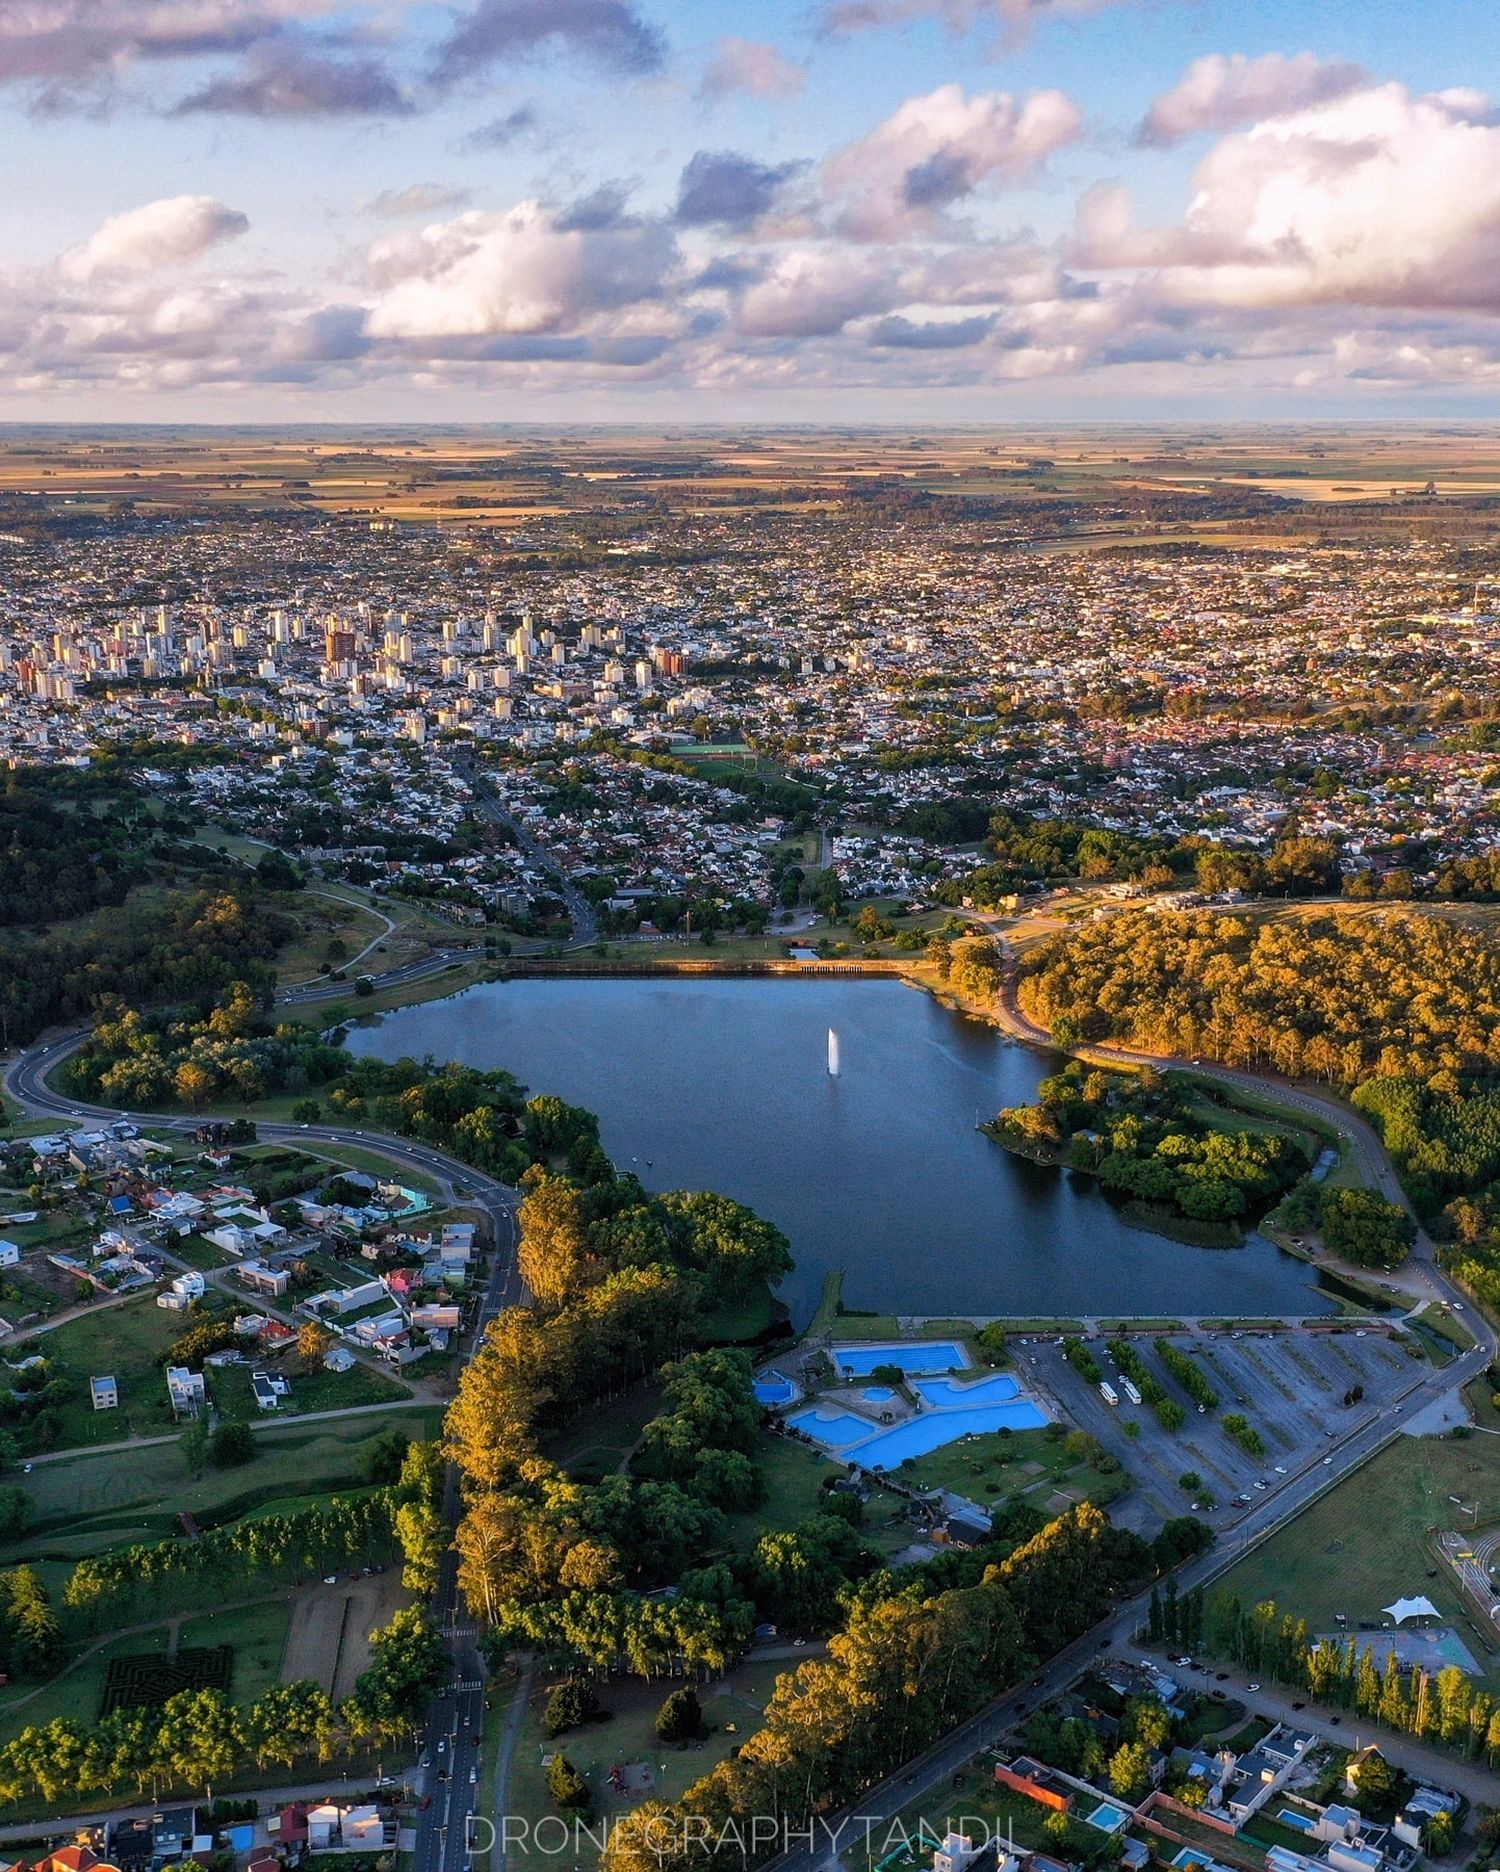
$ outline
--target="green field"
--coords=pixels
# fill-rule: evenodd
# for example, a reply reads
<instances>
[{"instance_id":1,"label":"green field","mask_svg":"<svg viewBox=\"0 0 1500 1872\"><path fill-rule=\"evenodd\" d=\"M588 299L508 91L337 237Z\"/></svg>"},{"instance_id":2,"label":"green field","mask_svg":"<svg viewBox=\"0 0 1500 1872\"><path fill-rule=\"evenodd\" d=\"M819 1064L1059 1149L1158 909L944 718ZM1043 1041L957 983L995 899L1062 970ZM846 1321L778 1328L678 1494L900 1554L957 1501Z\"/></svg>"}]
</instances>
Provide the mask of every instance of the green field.
<instances>
[{"instance_id":1,"label":"green field","mask_svg":"<svg viewBox=\"0 0 1500 1872\"><path fill-rule=\"evenodd\" d=\"M655 1716L667 1694L682 1686L680 1678L644 1683L638 1678L608 1679L599 1686L600 1700L612 1713L607 1720L583 1726L547 1743L540 1722L552 1684L540 1681L533 1691L517 1741L508 1788L507 1812L533 1823L554 1811L547 1792L543 1757L561 1750L586 1779L594 1795L596 1817L626 1812L636 1801L613 1795L609 1777L610 1767L642 1764L651 1776L651 1796L674 1800L758 1728L779 1675L795 1667L789 1661L750 1662L737 1666L725 1678L697 1686L706 1721L713 1731L702 1744L665 1747L654 1735ZM547 1865L545 1854L510 1847L513 1863Z\"/></svg>"},{"instance_id":2,"label":"green field","mask_svg":"<svg viewBox=\"0 0 1500 1872\"><path fill-rule=\"evenodd\" d=\"M283 1597L248 1606L226 1609L183 1620L179 1635L179 1648L229 1645L234 1651L231 1692L235 1702L243 1708L254 1702L267 1688L279 1681L291 1616L291 1601Z\"/></svg>"},{"instance_id":3,"label":"green field","mask_svg":"<svg viewBox=\"0 0 1500 1872\"><path fill-rule=\"evenodd\" d=\"M46 1556L71 1560L134 1541L166 1538L174 1532L176 1514L188 1510L205 1523L230 1519L271 1499L293 1495L321 1495L359 1480L362 1452L375 1438L396 1427L415 1438L432 1437L440 1426L441 1410L428 1405L300 1427L292 1423L263 1426L258 1437L258 1455L247 1467L228 1470L207 1469L192 1477L176 1440L126 1451L85 1454L37 1464L30 1476L16 1478L33 1503L36 1520L24 1538L0 1550L0 1565Z\"/></svg>"},{"instance_id":4,"label":"green field","mask_svg":"<svg viewBox=\"0 0 1500 1872\"><path fill-rule=\"evenodd\" d=\"M1250 1606L1270 1598L1284 1611L1306 1619L1313 1633L1335 1630L1334 1612L1345 1612L1355 1637L1360 1620L1380 1624L1382 1608L1401 1595L1427 1595L1458 1631L1487 1672L1490 1689L1500 1688L1500 1642L1483 1633L1429 1540L1428 1529L1457 1530L1460 1521L1450 1497L1486 1504L1491 1523L1500 1504L1500 1439L1478 1434L1463 1439L1400 1438L1321 1498L1231 1570L1220 1584ZM1379 1652L1379 1632L1368 1635Z\"/></svg>"},{"instance_id":5,"label":"green field","mask_svg":"<svg viewBox=\"0 0 1500 1872\"><path fill-rule=\"evenodd\" d=\"M157 1307L151 1294L116 1305L109 1305L5 1348L9 1363L37 1353L48 1359L54 1377L66 1381L69 1394L58 1405L62 1425L54 1447L63 1449L171 1432L174 1424L163 1371L155 1361L189 1326L185 1315ZM98 1374L115 1376L121 1402L115 1411L94 1412L89 1398L88 1379Z\"/></svg>"}]
</instances>

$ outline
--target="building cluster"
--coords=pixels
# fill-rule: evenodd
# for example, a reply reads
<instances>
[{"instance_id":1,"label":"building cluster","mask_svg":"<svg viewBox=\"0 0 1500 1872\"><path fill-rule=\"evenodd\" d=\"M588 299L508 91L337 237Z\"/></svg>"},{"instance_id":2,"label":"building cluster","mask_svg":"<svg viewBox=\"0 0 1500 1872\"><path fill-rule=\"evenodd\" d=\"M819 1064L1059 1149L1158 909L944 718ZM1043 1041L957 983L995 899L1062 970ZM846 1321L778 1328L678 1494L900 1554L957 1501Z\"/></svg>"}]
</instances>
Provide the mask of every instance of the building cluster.
<instances>
[{"instance_id":1,"label":"building cluster","mask_svg":"<svg viewBox=\"0 0 1500 1872\"><path fill-rule=\"evenodd\" d=\"M232 1866L235 1872L284 1872L327 1855L367 1854L371 1861L396 1849L398 1830L395 1809L377 1800L293 1801L255 1820L216 1821L207 1808L171 1806L143 1815L124 1815L95 1824L81 1823L72 1842L35 1856L13 1859L0 1855L0 1872L161 1872L165 1866L213 1872Z\"/></svg>"},{"instance_id":2,"label":"building cluster","mask_svg":"<svg viewBox=\"0 0 1500 1872\"><path fill-rule=\"evenodd\" d=\"M433 899L464 921L524 921L547 914L556 870L656 895L701 886L730 901L776 904L767 851L786 827L712 766L754 750L776 774L809 783L847 894L909 895L973 864L972 841L909 823L922 806L975 798L1163 839L1197 833L1262 850L1289 826L1338 838L1348 867L1431 863L1480 851L1495 839L1495 752L1463 723L1500 675L1500 613L1442 540L1203 551L1165 543L1094 555L1030 552L996 540L982 522L851 527L838 515L802 510L744 526L704 513L641 517L625 550L583 550L566 514L459 546L437 531L269 516L257 526L141 524L58 542L0 539L0 762L81 763L103 744L126 748L200 816L309 856L375 887ZM476 769L526 838L475 813ZM629 760L648 751L689 756L702 777L654 771Z\"/></svg>"}]
</instances>

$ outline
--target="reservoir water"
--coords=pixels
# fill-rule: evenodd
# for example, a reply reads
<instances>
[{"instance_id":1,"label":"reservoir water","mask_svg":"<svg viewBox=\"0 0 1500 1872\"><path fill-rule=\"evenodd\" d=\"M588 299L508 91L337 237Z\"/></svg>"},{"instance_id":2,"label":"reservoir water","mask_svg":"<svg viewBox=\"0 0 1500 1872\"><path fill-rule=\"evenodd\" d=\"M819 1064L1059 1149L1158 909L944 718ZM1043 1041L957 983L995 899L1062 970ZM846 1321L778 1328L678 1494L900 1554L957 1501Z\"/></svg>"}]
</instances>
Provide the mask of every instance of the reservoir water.
<instances>
[{"instance_id":1,"label":"reservoir water","mask_svg":"<svg viewBox=\"0 0 1500 1872\"><path fill-rule=\"evenodd\" d=\"M894 979L556 978L492 983L376 1018L350 1032L350 1051L392 1060L405 1055L509 1069L532 1091L550 1091L598 1113L605 1150L650 1188L715 1188L753 1207L787 1232L798 1266L782 1293L800 1322L815 1304L825 1269L843 1267L846 1307L920 1315L1311 1314L1336 1310L1314 1287L1310 1268L1258 1236L1229 1252L1194 1248L1127 1225L1089 1180L1013 1157L974 1128L1001 1107L1028 1101L1050 1069L1046 1059ZM839 1033L839 1073L828 1073L828 1029Z\"/></svg>"}]
</instances>

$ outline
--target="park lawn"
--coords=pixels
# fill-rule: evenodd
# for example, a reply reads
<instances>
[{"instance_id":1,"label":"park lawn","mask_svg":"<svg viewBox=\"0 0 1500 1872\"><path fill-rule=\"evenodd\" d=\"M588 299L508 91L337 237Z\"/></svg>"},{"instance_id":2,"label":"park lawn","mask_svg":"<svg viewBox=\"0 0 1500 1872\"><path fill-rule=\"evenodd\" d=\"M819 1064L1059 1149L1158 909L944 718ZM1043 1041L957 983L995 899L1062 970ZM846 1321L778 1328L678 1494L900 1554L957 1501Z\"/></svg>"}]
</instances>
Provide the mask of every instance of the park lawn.
<instances>
[{"instance_id":1,"label":"park lawn","mask_svg":"<svg viewBox=\"0 0 1500 1872\"><path fill-rule=\"evenodd\" d=\"M1468 1382L1464 1389L1463 1395L1475 1424L1488 1431L1500 1433L1500 1410L1495 1401L1496 1394L1488 1380L1482 1375Z\"/></svg>"},{"instance_id":2,"label":"park lawn","mask_svg":"<svg viewBox=\"0 0 1500 1872\"><path fill-rule=\"evenodd\" d=\"M1220 1585L1249 1607L1271 1598L1285 1613L1306 1618L1312 1634L1335 1631L1334 1612L1346 1612L1351 1635L1380 1651L1380 1632L1360 1633L1359 1622L1381 1623L1383 1607L1399 1596L1426 1594L1457 1629L1485 1671L1490 1690L1500 1689L1500 1646L1480 1634L1453 1577L1427 1541L1428 1528L1458 1530L1452 1496L1494 1504L1500 1484L1500 1439L1475 1434L1464 1439L1401 1437L1310 1506L1226 1574Z\"/></svg>"},{"instance_id":3,"label":"park lawn","mask_svg":"<svg viewBox=\"0 0 1500 1872\"><path fill-rule=\"evenodd\" d=\"M617 1472L634 1449L645 1426L661 1409L661 1387L648 1381L628 1393L591 1410L569 1429L547 1440L546 1452L551 1459L577 1479L599 1479Z\"/></svg>"},{"instance_id":4,"label":"park lawn","mask_svg":"<svg viewBox=\"0 0 1500 1872\"><path fill-rule=\"evenodd\" d=\"M750 1454L766 1481L766 1498L758 1509L730 1516L731 1546L739 1552L764 1534L792 1529L820 1511L824 1498L824 1483L844 1475L844 1470L804 1444L763 1430Z\"/></svg>"},{"instance_id":5,"label":"park lawn","mask_svg":"<svg viewBox=\"0 0 1500 1872\"><path fill-rule=\"evenodd\" d=\"M277 953L276 966L278 982L298 985L318 979L320 965L326 961L341 968L369 944L386 938L385 921L359 903L340 895L338 899L320 893L277 893L277 907L291 912L299 924L297 935ZM372 951L358 966L377 970L386 966ZM344 956L328 957L328 944L338 938L344 945Z\"/></svg>"},{"instance_id":6,"label":"park lawn","mask_svg":"<svg viewBox=\"0 0 1500 1872\"><path fill-rule=\"evenodd\" d=\"M235 1651L230 1689L234 1702L243 1709L253 1703L264 1691L281 1680L282 1665L293 1609L289 1598L269 1598L255 1604L221 1609L182 1621L179 1636L179 1649L227 1644Z\"/></svg>"},{"instance_id":7,"label":"park lawn","mask_svg":"<svg viewBox=\"0 0 1500 1872\"><path fill-rule=\"evenodd\" d=\"M1055 1490L1065 1486L1085 1496L1116 1478L1104 1477L1069 1455L1063 1439L1051 1439L1043 1429L981 1435L971 1441L956 1441L901 1466L896 1479L923 1490L944 1489L984 1502L998 1503L1007 1496L1025 1493L1042 1505Z\"/></svg>"},{"instance_id":8,"label":"park lawn","mask_svg":"<svg viewBox=\"0 0 1500 1872\"><path fill-rule=\"evenodd\" d=\"M17 1681L0 1688L0 1744L11 1740L26 1728L43 1726L56 1718L68 1717L88 1727L99 1718L109 1660L115 1657L166 1653L169 1643L169 1630L165 1624L116 1636L66 1666L60 1674L43 1683Z\"/></svg>"},{"instance_id":9,"label":"park lawn","mask_svg":"<svg viewBox=\"0 0 1500 1872\"><path fill-rule=\"evenodd\" d=\"M771 1326L777 1316L777 1305L768 1285L762 1281L755 1290L737 1301L725 1303L706 1315L703 1322L703 1334L708 1343L732 1345L754 1342Z\"/></svg>"},{"instance_id":10,"label":"park lawn","mask_svg":"<svg viewBox=\"0 0 1500 1872\"><path fill-rule=\"evenodd\" d=\"M541 1721L555 1678L534 1688L517 1739L508 1786L507 1812L531 1823L556 1812L547 1793L544 1757L561 1750L586 1779L595 1799L595 1818L624 1814L636 1801L613 1794L609 1776L610 1767L646 1763L652 1776L651 1797L674 1800L756 1731L779 1676L794 1667L786 1661L758 1662L752 1659L732 1669L725 1678L695 1685L711 1734L699 1745L664 1746L655 1736L655 1717L667 1695L691 1680L664 1677L650 1682L624 1677L605 1679L597 1687L601 1703L613 1713L608 1719L572 1730L550 1742L543 1739ZM544 1852L511 1847L510 1862L539 1869L549 1864Z\"/></svg>"},{"instance_id":11,"label":"park lawn","mask_svg":"<svg viewBox=\"0 0 1500 1872\"><path fill-rule=\"evenodd\" d=\"M89 1453L37 1464L30 1476L15 1478L33 1503L37 1521L22 1539L0 1549L0 1564L11 1565L44 1553L70 1559L136 1541L167 1538L175 1532L177 1513L188 1510L206 1524L229 1520L274 1496L302 1495L319 1499L358 1483L364 1449L394 1427L417 1439L430 1439L440 1429L441 1407L425 1406L297 1428L294 1421L268 1424L259 1433L257 1458L244 1468L190 1474L178 1441L148 1445L126 1452Z\"/></svg>"},{"instance_id":12,"label":"park lawn","mask_svg":"<svg viewBox=\"0 0 1500 1872\"><path fill-rule=\"evenodd\" d=\"M68 1380L71 1394L59 1406L61 1429L54 1447L64 1449L170 1432L175 1427L163 1369L156 1360L191 1324L181 1313L157 1307L150 1293L117 1305L107 1305L7 1348L11 1358L39 1353L49 1359L54 1377ZM87 1381L95 1376L114 1375L121 1403L115 1411L93 1411Z\"/></svg>"}]
</instances>

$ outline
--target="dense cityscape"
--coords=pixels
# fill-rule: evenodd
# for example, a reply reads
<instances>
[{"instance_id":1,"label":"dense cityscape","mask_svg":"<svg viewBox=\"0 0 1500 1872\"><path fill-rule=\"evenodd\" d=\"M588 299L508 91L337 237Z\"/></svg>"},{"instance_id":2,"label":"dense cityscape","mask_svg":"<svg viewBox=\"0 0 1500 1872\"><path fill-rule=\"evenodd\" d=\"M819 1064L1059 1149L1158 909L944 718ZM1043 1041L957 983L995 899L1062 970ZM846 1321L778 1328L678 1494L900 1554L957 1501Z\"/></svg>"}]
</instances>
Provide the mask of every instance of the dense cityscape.
<instances>
[{"instance_id":1,"label":"dense cityscape","mask_svg":"<svg viewBox=\"0 0 1500 1872\"><path fill-rule=\"evenodd\" d=\"M0 227L0 1872L1496 1872L1500 1853L1500 87L1493 0L803 0L0 0L0 115L11 160Z\"/></svg>"}]
</instances>

